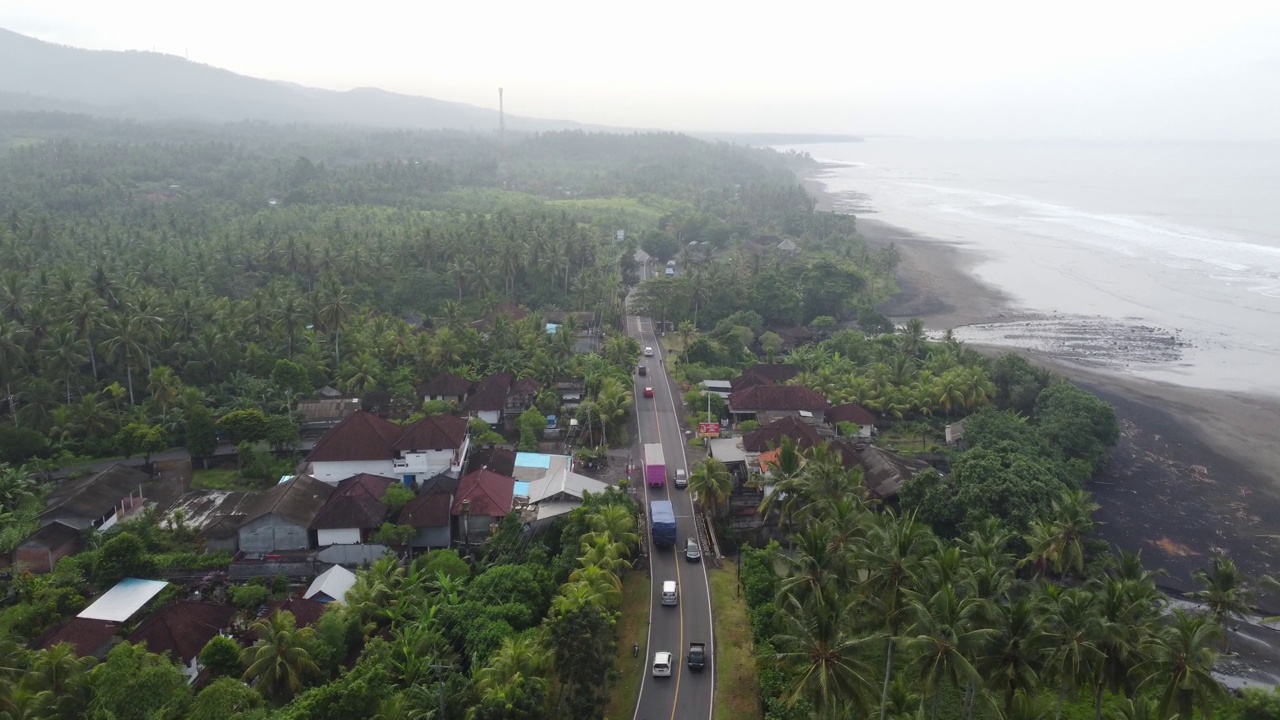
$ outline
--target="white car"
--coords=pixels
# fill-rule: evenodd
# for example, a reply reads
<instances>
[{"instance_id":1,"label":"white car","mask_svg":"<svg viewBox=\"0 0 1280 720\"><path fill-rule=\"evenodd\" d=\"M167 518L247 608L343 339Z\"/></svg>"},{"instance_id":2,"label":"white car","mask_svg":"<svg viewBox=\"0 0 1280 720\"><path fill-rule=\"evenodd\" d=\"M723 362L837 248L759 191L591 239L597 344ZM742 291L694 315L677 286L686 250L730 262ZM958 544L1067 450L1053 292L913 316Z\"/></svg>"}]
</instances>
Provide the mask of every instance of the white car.
<instances>
[{"instance_id":1,"label":"white car","mask_svg":"<svg viewBox=\"0 0 1280 720\"><path fill-rule=\"evenodd\" d=\"M671 677L672 654L669 652L655 652L652 673L654 677Z\"/></svg>"},{"instance_id":2,"label":"white car","mask_svg":"<svg viewBox=\"0 0 1280 720\"><path fill-rule=\"evenodd\" d=\"M688 481L687 476L684 469L681 468L676 470L674 483L676 487L682 489L687 487Z\"/></svg>"},{"instance_id":3,"label":"white car","mask_svg":"<svg viewBox=\"0 0 1280 720\"><path fill-rule=\"evenodd\" d=\"M645 347L643 352L644 356L649 357L654 357L654 352L652 347Z\"/></svg>"}]
</instances>

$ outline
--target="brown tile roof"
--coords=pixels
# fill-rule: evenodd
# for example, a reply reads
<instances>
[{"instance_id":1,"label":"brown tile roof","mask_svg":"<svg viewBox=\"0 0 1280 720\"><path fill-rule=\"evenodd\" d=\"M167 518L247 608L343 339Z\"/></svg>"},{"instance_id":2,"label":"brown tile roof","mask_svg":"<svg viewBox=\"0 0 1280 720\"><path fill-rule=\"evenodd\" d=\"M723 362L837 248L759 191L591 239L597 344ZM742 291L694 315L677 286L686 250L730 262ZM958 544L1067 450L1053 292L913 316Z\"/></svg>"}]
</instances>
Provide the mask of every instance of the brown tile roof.
<instances>
[{"instance_id":1,"label":"brown tile roof","mask_svg":"<svg viewBox=\"0 0 1280 720\"><path fill-rule=\"evenodd\" d=\"M495 318L499 315L505 315L516 322L525 318L530 314L524 308L510 301L504 301L493 307L482 319L470 323L472 327L481 332L487 332L492 328Z\"/></svg>"},{"instance_id":2,"label":"brown tile roof","mask_svg":"<svg viewBox=\"0 0 1280 720\"><path fill-rule=\"evenodd\" d=\"M47 549L51 551L68 546L75 547L79 545L81 536L81 531L73 527L58 521L54 521L37 530L22 541L19 547L38 547Z\"/></svg>"},{"instance_id":3,"label":"brown tile roof","mask_svg":"<svg viewBox=\"0 0 1280 720\"><path fill-rule=\"evenodd\" d=\"M433 415L424 417L405 428L402 433L391 445L393 451L455 450L461 447L466 437L468 426L467 419L450 415Z\"/></svg>"},{"instance_id":4,"label":"brown tile roof","mask_svg":"<svg viewBox=\"0 0 1280 720\"><path fill-rule=\"evenodd\" d=\"M494 446L476 448L472 448L468 460L467 472L486 467L493 471L503 475L514 476L516 452L510 449Z\"/></svg>"},{"instance_id":5,"label":"brown tile roof","mask_svg":"<svg viewBox=\"0 0 1280 720\"><path fill-rule=\"evenodd\" d=\"M262 494L256 503L250 508L243 522L247 523L269 514L276 514L298 525L309 526L334 491L333 487L308 475L298 475Z\"/></svg>"},{"instance_id":6,"label":"brown tile roof","mask_svg":"<svg viewBox=\"0 0 1280 720\"><path fill-rule=\"evenodd\" d=\"M93 656L109 642L121 628L118 623L94 619L72 618L72 619L44 633L31 643L31 649L48 649L59 643L70 643L78 656Z\"/></svg>"},{"instance_id":7,"label":"brown tile roof","mask_svg":"<svg viewBox=\"0 0 1280 720\"><path fill-rule=\"evenodd\" d=\"M801 372L803 368L799 364L776 363L757 363L743 372L742 376L757 375L770 379L775 383L782 383L793 378Z\"/></svg>"},{"instance_id":8,"label":"brown tile roof","mask_svg":"<svg viewBox=\"0 0 1280 720\"><path fill-rule=\"evenodd\" d=\"M791 438L799 449L807 449L822 444L824 440L813 426L793 416L788 416L744 435L742 443L743 449L749 452L761 453L781 446L783 436Z\"/></svg>"},{"instance_id":9,"label":"brown tile roof","mask_svg":"<svg viewBox=\"0 0 1280 720\"><path fill-rule=\"evenodd\" d=\"M307 458L307 462L370 460L389 459L395 455L390 446L403 431L401 427L368 412L360 411L353 414L325 433L317 442Z\"/></svg>"},{"instance_id":10,"label":"brown tile roof","mask_svg":"<svg viewBox=\"0 0 1280 720\"><path fill-rule=\"evenodd\" d=\"M298 400L297 411L302 422L339 422L360 410L361 404L359 398L315 398Z\"/></svg>"},{"instance_id":11,"label":"brown tile roof","mask_svg":"<svg viewBox=\"0 0 1280 720\"><path fill-rule=\"evenodd\" d=\"M542 383L534 378L524 378L514 381L507 395L525 395L538 393L542 387Z\"/></svg>"},{"instance_id":12,"label":"brown tile roof","mask_svg":"<svg viewBox=\"0 0 1280 720\"><path fill-rule=\"evenodd\" d=\"M511 389L512 379L510 375L505 373L496 373L481 380L477 386L474 395L463 404L463 409L469 412L492 411L500 411L504 409L507 397Z\"/></svg>"},{"instance_id":13,"label":"brown tile roof","mask_svg":"<svg viewBox=\"0 0 1280 720\"><path fill-rule=\"evenodd\" d=\"M471 388L473 384L471 381L446 371L437 375L422 386L421 393L426 396L464 396Z\"/></svg>"},{"instance_id":14,"label":"brown tile roof","mask_svg":"<svg viewBox=\"0 0 1280 720\"><path fill-rule=\"evenodd\" d=\"M511 510L514 493L514 478L502 475L487 469L482 468L463 477L451 509L451 514L457 516L461 515L464 501L470 501L469 514L477 516L503 517Z\"/></svg>"},{"instance_id":15,"label":"brown tile roof","mask_svg":"<svg viewBox=\"0 0 1280 720\"><path fill-rule=\"evenodd\" d=\"M223 629L229 627L235 611L231 606L203 602L175 601L164 606L142 622L128 638L129 643L144 644L151 653L170 654L185 664L196 657L208 642Z\"/></svg>"},{"instance_id":16,"label":"brown tile roof","mask_svg":"<svg viewBox=\"0 0 1280 720\"><path fill-rule=\"evenodd\" d=\"M41 516L42 524L59 516L74 516L95 520L107 514L131 493L140 494L140 486L149 479L145 473L119 463L115 464L99 472L80 479L63 483L53 491L45 511Z\"/></svg>"},{"instance_id":17,"label":"brown tile roof","mask_svg":"<svg viewBox=\"0 0 1280 720\"><path fill-rule=\"evenodd\" d=\"M340 529L345 528L378 529L386 519L390 509L381 501L389 486L396 481L388 478L366 474L360 474L341 481L333 493L316 514L309 529Z\"/></svg>"},{"instance_id":18,"label":"brown tile roof","mask_svg":"<svg viewBox=\"0 0 1280 720\"><path fill-rule=\"evenodd\" d=\"M452 498L452 494L444 488L437 487L426 490L403 508L397 523L417 529L427 527L449 527Z\"/></svg>"},{"instance_id":19,"label":"brown tile roof","mask_svg":"<svg viewBox=\"0 0 1280 720\"><path fill-rule=\"evenodd\" d=\"M451 495L456 493L460 484L460 479L449 475L445 473L440 473L421 482L419 494L438 489L442 489ZM512 473L503 473L505 474L512 475Z\"/></svg>"},{"instance_id":20,"label":"brown tile roof","mask_svg":"<svg viewBox=\"0 0 1280 720\"><path fill-rule=\"evenodd\" d=\"M749 372L730 380L730 390L744 390L753 387L764 385L768 386L777 384L771 378L754 372Z\"/></svg>"},{"instance_id":21,"label":"brown tile roof","mask_svg":"<svg viewBox=\"0 0 1280 720\"><path fill-rule=\"evenodd\" d=\"M779 410L796 411L800 410L815 411L822 411L829 407L829 402L821 395L807 387L799 386L760 385L736 391L731 393L728 401L731 409L736 412L744 412L771 410Z\"/></svg>"},{"instance_id":22,"label":"brown tile roof","mask_svg":"<svg viewBox=\"0 0 1280 720\"><path fill-rule=\"evenodd\" d=\"M823 416L827 423L847 422L859 425L873 425L876 421L875 415L870 411L856 403L846 403L828 408Z\"/></svg>"},{"instance_id":23,"label":"brown tile roof","mask_svg":"<svg viewBox=\"0 0 1280 720\"><path fill-rule=\"evenodd\" d=\"M328 606L324 603L296 596L270 604L265 615L269 617L277 612L289 612L293 614L298 628L314 626L318 621Z\"/></svg>"}]
</instances>

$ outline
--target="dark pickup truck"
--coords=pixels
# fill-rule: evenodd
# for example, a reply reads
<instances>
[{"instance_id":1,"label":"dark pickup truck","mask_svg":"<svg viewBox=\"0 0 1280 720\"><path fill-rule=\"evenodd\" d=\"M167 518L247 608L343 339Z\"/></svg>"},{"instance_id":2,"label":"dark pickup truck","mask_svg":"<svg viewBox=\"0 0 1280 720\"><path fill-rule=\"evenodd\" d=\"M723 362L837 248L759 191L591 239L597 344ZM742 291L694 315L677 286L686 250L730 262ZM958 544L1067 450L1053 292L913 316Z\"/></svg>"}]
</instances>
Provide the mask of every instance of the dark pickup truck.
<instances>
[{"instance_id":1,"label":"dark pickup truck","mask_svg":"<svg viewBox=\"0 0 1280 720\"><path fill-rule=\"evenodd\" d=\"M688 653L688 666L691 672L700 672L704 669L706 660L705 648L707 644L699 642L691 642Z\"/></svg>"}]
</instances>

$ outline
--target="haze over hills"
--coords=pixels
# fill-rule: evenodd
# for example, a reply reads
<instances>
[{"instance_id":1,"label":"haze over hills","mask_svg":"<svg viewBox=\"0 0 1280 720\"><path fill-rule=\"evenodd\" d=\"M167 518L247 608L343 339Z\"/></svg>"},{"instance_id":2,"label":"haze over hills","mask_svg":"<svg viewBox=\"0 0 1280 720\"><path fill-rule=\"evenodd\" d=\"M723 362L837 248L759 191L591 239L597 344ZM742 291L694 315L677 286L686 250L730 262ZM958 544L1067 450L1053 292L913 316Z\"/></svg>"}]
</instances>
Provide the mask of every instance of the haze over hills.
<instances>
[{"instance_id":1,"label":"haze over hills","mask_svg":"<svg viewBox=\"0 0 1280 720\"><path fill-rule=\"evenodd\" d=\"M86 50L48 43L0 28L0 109L73 112L147 120L192 119L213 122L252 120L406 128L480 130L496 129L499 123L497 110L364 87L342 93L251 77L161 53ZM530 118L507 114L507 126L514 130L602 129L571 121Z\"/></svg>"},{"instance_id":2,"label":"haze over hills","mask_svg":"<svg viewBox=\"0 0 1280 720\"><path fill-rule=\"evenodd\" d=\"M252 77L175 56L153 52L88 50L50 43L0 28L0 110L75 113L147 121L192 120L217 123L253 120L283 123L338 124L380 128L447 129L490 132L500 125L496 109L369 88L335 91ZM853 136L762 133L692 133L702 139L756 145L855 140ZM638 130L585 124L574 121L524 117L507 113L506 122L509 130L531 132L571 129L622 132Z\"/></svg>"}]
</instances>

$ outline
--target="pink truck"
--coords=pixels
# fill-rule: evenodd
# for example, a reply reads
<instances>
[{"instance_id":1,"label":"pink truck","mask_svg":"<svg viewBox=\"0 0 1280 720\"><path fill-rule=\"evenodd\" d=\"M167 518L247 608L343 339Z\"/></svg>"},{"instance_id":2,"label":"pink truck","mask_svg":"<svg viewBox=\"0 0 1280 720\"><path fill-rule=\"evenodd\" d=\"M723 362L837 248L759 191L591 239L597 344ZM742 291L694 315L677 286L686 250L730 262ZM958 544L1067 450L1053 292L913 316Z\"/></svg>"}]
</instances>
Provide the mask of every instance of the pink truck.
<instances>
[{"instance_id":1,"label":"pink truck","mask_svg":"<svg viewBox=\"0 0 1280 720\"><path fill-rule=\"evenodd\" d=\"M667 481L665 463L661 444L656 443L644 444L644 457L646 481L650 487L664 487Z\"/></svg>"}]
</instances>

